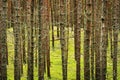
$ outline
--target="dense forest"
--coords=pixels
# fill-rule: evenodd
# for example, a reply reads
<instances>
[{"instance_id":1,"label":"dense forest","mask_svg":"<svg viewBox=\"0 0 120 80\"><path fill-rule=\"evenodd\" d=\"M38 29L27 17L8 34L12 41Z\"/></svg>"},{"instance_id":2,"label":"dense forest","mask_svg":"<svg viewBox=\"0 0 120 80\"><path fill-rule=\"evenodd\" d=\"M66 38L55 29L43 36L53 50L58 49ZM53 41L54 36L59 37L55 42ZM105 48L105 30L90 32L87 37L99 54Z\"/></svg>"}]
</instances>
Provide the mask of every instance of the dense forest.
<instances>
[{"instance_id":1,"label":"dense forest","mask_svg":"<svg viewBox=\"0 0 120 80\"><path fill-rule=\"evenodd\" d=\"M0 0L0 80L120 80L120 42L120 0Z\"/></svg>"}]
</instances>

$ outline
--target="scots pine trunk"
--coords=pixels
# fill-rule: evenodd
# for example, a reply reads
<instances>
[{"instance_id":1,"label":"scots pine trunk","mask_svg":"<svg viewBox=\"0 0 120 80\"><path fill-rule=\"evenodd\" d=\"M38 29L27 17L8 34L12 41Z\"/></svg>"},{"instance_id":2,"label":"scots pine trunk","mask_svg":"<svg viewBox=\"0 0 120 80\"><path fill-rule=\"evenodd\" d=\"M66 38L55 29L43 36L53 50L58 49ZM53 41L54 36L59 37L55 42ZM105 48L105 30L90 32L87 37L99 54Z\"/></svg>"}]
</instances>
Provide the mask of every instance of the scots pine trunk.
<instances>
[{"instance_id":1,"label":"scots pine trunk","mask_svg":"<svg viewBox=\"0 0 120 80\"><path fill-rule=\"evenodd\" d=\"M61 47L62 61L62 70L63 80L67 80L67 63L68 57L67 44L66 31L66 25L67 27L66 23L67 25L67 21L66 17L67 19L66 12L66 0L60 0L60 41Z\"/></svg>"},{"instance_id":2,"label":"scots pine trunk","mask_svg":"<svg viewBox=\"0 0 120 80\"><path fill-rule=\"evenodd\" d=\"M55 7L56 11L56 20L57 32L57 38L59 38L60 34L60 27L59 23L60 19L60 4L59 6L60 0L56 0L56 9Z\"/></svg>"},{"instance_id":3,"label":"scots pine trunk","mask_svg":"<svg viewBox=\"0 0 120 80\"><path fill-rule=\"evenodd\" d=\"M86 15L87 17L86 22L86 26L83 27L85 27L84 30L85 28L84 35L84 80L90 80L90 38L91 24L92 26L91 19L91 15L92 17L91 13L92 5L91 6L92 2L91 4L92 0L86 0Z\"/></svg>"},{"instance_id":4,"label":"scots pine trunk","mask_svg":"<svg viewBox=\"0 0 120 80\"><path fill-rule=\"evenodd\" d=\"M112 6L113 8L112 3L113 5L112 1L109 1L108 6L108 16L109 20L108 24L109 30L108 28L109 32L110 37L109 35L110 43L110 49L111 59L113 59L113 33L112 20L112 10L113 12Z\"/></svg>"},{"instance_id":5,"label":"scots pine trunk","mask_svg":"<svg viewBox=\"0 0 120 80\"><path fill-rule=\"evenodd\" d=\"M0 13L1 11L0 18L1 22L0 20L1 24L0 25L0 33L1 31L0 36L0 80L7 80L7 55L6 57L7 53L7 33L6 35L7 27L7 21L6 23L7 17L7 0L4 0L0 1L0 8L1 6L0 10L1 9Z\"/></svg>"},{"instance_id":6,"label":"scots pine trunk","mask_svg":"<svg viewBox=\"0 0 120 80\"><path fill-rule=\"evenodd\" d=\"M20 25L20 34L19 32L20 36L19 34L20 38L20 46L19 44L20 50L20 74L22 77L23 71L23 53L22 49L23 51L22 46L22 40L23 42L22 37L22 23L21 25L22 21L22 12L20 8L19 13L20 21L19 19L20 23L19 21ZM21 4L22 4L20 0L20 6L21 8Z\"/></svg>"},{"instance_id":7,"label":"scots pine trunk","mask_svg":"<svg viewBox=\"0 0 120 80\"><path fill-rule=\"evenodd\" d=\"M57 8L56 15L57 19L56 17L57 23L56 22L57 25L57 36L59 39L60 35L60 22L59 24L60 20L60 0L57 0L56 5L56 10Z\"/></svg>"},{"instance_id":8,"label":"scots pine trunk","mask_svg":"<svg viewBox=\"0 0 120 80\"><path fill-rule=\"evenodd\" d=\"M46 39L45 37L46 41L45 44L46 42L46 53L45 51L46 57L46 63L47 71L47 75L50 79L51 78L50 69L50 32L49 34L50 28L49 30L50 24L50 16L49 18L50 12L50 1L49 0L45 0L45 7L46 5L45 14L46 14L45 17L45 22L46 26L45 24L46 30Z\"/></svg>"},{"instance_id":9,"label":"scots pine trunk","mask_svg":"<svg viewBox=\"0 0 120 80\"><path fill-rule=\"evenodd\" d=\"M106 80L107 66L107 1L106 0L102 0L102 8L101 21L101 38L100 42L101 44L100 48L101 56L101 80Z\"/></svg>"},{"instance_id":10,"label":"scots pine trunk","mask_svg":"<svg viewBox=\"0 0 120 80\"><path fill-rule=\"evenodd\" d=\"M2 62L1 59L2 61L2 56L0 52L0 80L2 80L2 64L1 66ZM0 1L0 24L2 20L2 15L1 17L2 13L1 15L2 9L2 1ZM0 35L0 40L1 38L1 33ZM0 44L0 48L1 50L1 46ZM1 30L1 29L0 27L0 32ZM1 23L0 26L1 27Z\"/></svg>"},{"instance_id":11,"label":"scots pine trunk","mask_svg":"<svg viewBox=\"0 0 120 80\"><path fill-rule=\"evenodd\" d=\"M95 5L96 7L95 7L95 80L100 80L100 30L101 28L100 28L100 23L99 22L100 22L101 16L100 16L100 11L102 11L100 9L101 8L101 5L100 5L101 3L100 0L95 0ZM99 5L98 5L99 4Z\"/></svg>"},{"instance_id":12,"label":"scots pine trunk","mask_svg":"<svg viewBox=\"0 0 120 80\"><path fill-rule=\"evenodd\" d=\"M13 0L14 8L14 27L13 25L14 39L15 43L14 44L14 80L20 80L20 46L19 48L20 44L20 40L19 42L20 38L20 17L19 13L20 7L20 0L16 1L17 0Z\"/></svg>"},{"instance_id":13,"label":"scots pine trunk","mask_svg":"<svg viewBox=\"0 0 120 80\"><path fill-rule=\"evenodd\" d=\"M75 48L74 46L75 52L75 61L77 56L76 54L77 44L76 45L77 40L76 42L77 37L76 39L77 31L76 32L77 28L76 30L77 22L77 0L75 0L74 3L74 26L75 24L74 31L74 41L75 45L74 43ZM78 46L78 48L79 48L79 47ZM79 52L80 52L80 51L79 50Z\"/></svg>"},{"instance_id":14,"label":"scots pine trunk","mask_svg":"<svg viewBox=\"0 0 120 80\"><path fill-rule=\"evenodd\" d=\"M81 56L80 51L80 42L81 28L81 19L80 21L81 17L81 1L79 0L80 1L76 0L74 2L74 41L75 45L74 43L75 48L74 46L75 50L75 54L76 66L76 80L80 80L80 54Z\"/></svg>"},{"instance_id":15,"label":"scots pine trunk","mask_svg":"<svg viewBox=\"0 0 120 80\"><path fill-rule=\"evenodd\" d=\"M55 41L54 32L54 23L55 25L54 20L54 12L55 14L54 9L54 1L56 0L50 0L50 5L51 3L50 7L51 5L51 20L52 32L52 47L54 50L54 39Z\"/></svg>"},{"instance_id":16,"label":"scots pine trunk","mask_svg":"<svg viewBox=\"0 0 120 80\"><path fill-rule=\"evenodd\" d=\"M20 72L22 77L23 71L23 47L22 44L23 46L22 41L23 41L22 38L22 24L21 24L20 25ZM21 21L23 20L20 20L20 22L23 23Z\"/></svg>"},{"instance_id":17,"label":"scots pine trunk","mask_svg":"<svg viewBox=\"0 0 120 80\"><path fill-rule=\"evenodd\" d=\"M26 47L25 49L26 44L26 40L24 39L26 39L25 35L25 31L26 19L26 0L23 0L21 3L22 8L21 11L23 12L22 17L22 22L21 31L22 35L21 33L22 37L22 47L23 59L23 63L26 64Z\"/></svg>"},{"instance_id":18,"label":"scots pine trunk","mask_svg":"<svg viewBox=\"0 0 120 80\"><path fill-rule=\"evenodd\" d=\"M56 11L57 13L56 5L57 7L56 2L58 0L53 0L53 20L54 18L53 22L54 28L56 26L57 22Z\"/></svg>"},{"instance_id":19,"label":"scots pine trunk","mask_svg":"<svg viewBox=\"0 0 120 80\"><path fill-rule=\"evenodd\" d=\"M33 31L34 25L33 21L34 13L34 0L29 1L31 0L29 0L28 3L28 26L27 24L28 28L28 78L26 79L30 80L34 80L34 74L33 73L34 67L33 63L34 65L34 42Z\"/></svg>"},{"instance_id":20,"label":"scots pine trunk","mask_svg":"<svg viewBox=\"0 0 120 80\"><path fill-rule=\"evenodd\" d=\"M11 18L12 20L11 15L12 15L11 12L12 11L11 8L12 4L11 6L12 0L7 0L8 2L7 1L8 5L8 9L7 7L8 11L7 12L8 24L8 28L12 27L11 26Z\"/></svg>"},{"instance_id":21,"label":"scots pine trunk","mask_svg":"<svg viewBox=\"0 0 120 80\"><path fill-rule=\"evenodd\" d=\"M70 0L67 0L66 4L67 2L66 6L67 4L67 24L66 22L67 29L66 33L67 39L67 51L69 51L68 46L69 48L69 39L70 35L69 37L70 33L69 35L70 27Z\"/></svg>"},{"instance_id":22,"label":"scots pine trunk","mask_svg":"<svg viewBox=\"0 0 120 80\"><path fill-rule=\"evenodd\" d=\"M14 25L14 5L13 7L14 4L12 0L11 2L11 27L15 26Z\"/></svg>"},{"instance_id":23,"label":"scots pine trunk","mask_svg":"<svg viewBox=\"0 0 120 80\"><path fill-rule=\"evenodd\" d=\"M44 7L44 10L43 11L44 15L42 16L43 26L42 30L42 34L44 34L44 37L42 39L43 43L42 41L42 46L44 57L44 71L46 74L47 62L47 56L49 47L48 44L49 44L48 37L49 30L48 21L49 21L47 17L49 16L47 16L49 12L48 13L47 3L48 5L48 0L44 0L44 5L43 3Z\"/></svg>"},{"instance_id":24,"label":"scots pine trunk","mask_svg":"<svg viewBox=\"0 0 120 80\"><path fill-rule=\"evenodd\" d=\"M35 5L36 3L35 7L34 11L35 10L34 12L35 16L35 35L36 33L35 38L36 38L35 41L35 67L39 66L38 65L37 62L38 64L38 24L39 26L38 21L38 4L36 0L35 1Z\"/></svg>"},{"instance_id":25,"label":"scots pine trunk","mask_svg":"<svg viewBox=\"0 0 120 80\"><path fill-rule=\"evenodd\" d=\"M94 46L95 38L95 29L94 31L95 25L95 21L94 23L95 17L95 12L94 8L95 10L94 6L95 8L94 4L95 2L94 1L96 0L92 0L92 10L91 14L92 18L91 17L92 22L91 31L91 44L90 42L91 46L91 79L94 80L95 80L95 74L94 73L95 69L94 71L95 67L94 68L95 61L95 57L94 59L95 55L95 44Z\"/></svg>"},{"instance_id":26,"label":"scots pine trunk","mask_svg":"<svg viewBox=\"0 0 120 80\"><path fill-rule=\"evenodd\" d=\"M43 14L44 10L43 12L44 6L44 0L40 0L38 4L38 15L39 19L38 17L39 21L38 20L39 25L38 27L39 29L38 45L38 62L39 60L38 65L38 80L44 80L44 67L45 69L44 64L44 52L43 54L44 49L42 49L43 47L43 40L44 34L42 33L43 31L43 21L42 21L44 13Z\"/></svg>"},{"instance_id":27,"label":"scots pine trunk","mask_svg":"<svg viewBox=\"0 0 120 80\"><path fill-rule=\"evenodd\" d=\"M119 15L119 7L120 3L119 5L120 1L119 0L115 0L113 6L113 80L117 80L117 62L118 48L118 38L119 26L119 24L120 26L118 17Z\"/></svg>"},{"instance_id":28,"label":"scots pine trunk","mask_svg":"<svg viewBox=\"0 0 120 80\"><path fill-rule=\"evenodd\" d=\"M73 26L74 22L74 10L73 12L74 8L74 1L72 0L70 0L70 23L71 31L73 31L73 27L74 28Z\"/></svg>"}]
</instances>

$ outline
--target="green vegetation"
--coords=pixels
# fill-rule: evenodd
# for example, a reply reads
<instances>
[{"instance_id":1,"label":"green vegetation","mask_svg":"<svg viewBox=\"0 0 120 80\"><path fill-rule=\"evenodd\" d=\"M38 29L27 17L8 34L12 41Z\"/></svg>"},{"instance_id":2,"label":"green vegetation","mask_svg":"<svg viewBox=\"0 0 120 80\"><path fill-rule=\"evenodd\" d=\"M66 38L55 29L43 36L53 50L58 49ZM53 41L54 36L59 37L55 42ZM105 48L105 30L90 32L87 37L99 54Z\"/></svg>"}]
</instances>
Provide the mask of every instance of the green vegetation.
<instances>
[{"instance_id":1,"label":"green vegetation","mask_svg":"<svg viewBox=\"0 0 120 80\"><path fill-rule=\"evenodd\" d=\"M51 55L51 79L47 78L47 76L45 73L45 80L62 80L62 68L61 64L62 64L61 60L61 56L60 45L59 40L56 40L55 42L55 46L54 51L50 45L51 49L50 53ZM8 29L7 34L8 47L9 59L9 65L7 66L8 70L8 80L14 80L14 39L12 29L10 29L12 28ZM76 66L75 62L76 64L74 57L74 44L73 40L74 42L73 38L70 38L69 41L69 50L68 54L69 52L68 57L69 57L68 60L68 80L74 80L76 79L75 74L76 76ZM107 80L112 80L112 61L110 57L110 45L109 44L108 49L107 62L108 60L107 67ZM82 53L81 56L81 77L83 80L84 76L83 76L84 74L84 68L83 55L84 57L83 50L83 31L81 35L82 37L81 52ZM21 78L21 80L26 80L27 76L27 66L28 65L24 64L24 73ZM38 70L35 66L34 68L34 79L37 80L38 78ZM120 74L120 66L119 68L120 64L120 58L118 58L118 74ZM118 80L120 80L120 78L118 75ZM118 57L120 57L120 54L118 54ZM73 35L72 32L71 35ZM120 47L120 42L119 45ZM119 50L118 53L120 52ZM56 35L56 32L55 33ZM120 37L119 38L120 40Z\"/></svg>"}]
</instances>

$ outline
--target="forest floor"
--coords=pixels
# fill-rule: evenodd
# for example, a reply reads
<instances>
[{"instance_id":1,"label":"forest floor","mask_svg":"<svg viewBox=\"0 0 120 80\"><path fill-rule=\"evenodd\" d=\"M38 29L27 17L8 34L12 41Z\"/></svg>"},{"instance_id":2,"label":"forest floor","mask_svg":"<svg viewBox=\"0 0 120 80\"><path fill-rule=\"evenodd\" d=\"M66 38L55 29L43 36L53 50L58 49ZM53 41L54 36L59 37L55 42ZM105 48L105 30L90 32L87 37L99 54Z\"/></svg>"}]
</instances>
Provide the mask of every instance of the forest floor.
<instances>
[{"instance_id":1,"label":"forest floor","mask_svg":"<svg viewBox=\"0 0 120 80\"><path fill-rule=\"evenodd\" d=\"M53 50L51 45L50 44L51 49L50 54L51 54L50 58L51 56L51 79L48 79L46 73L45 76L45 80L62 80L62 69L61 52L60 45L59 41L55 41L55 47ZM7 73L8 75L8 80L14 80L14 40L13 33L12 29L8 29L7 34L8 48L9 64L7 67L8 69ZM74 42L73 38L70 38L69 41L69 45L68 60L68 80L75 80L76 78L75 79L76 75L76 63L74 57ZM108 61L107 66L107 80L112 80L112 61L110 57L109 47L108 46L108 50L107 61ZM84 67L83 56L83 40L84 36L82 31L81 38L82 36L81 43L81 80L83 80L84 76L84 69L83 65ZM26 63L23 67L24 71L22 76L21 79L22 80L27 80L27 67ZM120 42L119 44L119 50L118 54L119 52L118 58L119 56L118 61L118 80L120 80ZM38 71L37 67L34 67L34 80L38 80ZM73 34L72 32L71 34ZM56 32L55 33L56 35ZM120 37L119 38L120 40Z\"/></svg>"}]
</instances>

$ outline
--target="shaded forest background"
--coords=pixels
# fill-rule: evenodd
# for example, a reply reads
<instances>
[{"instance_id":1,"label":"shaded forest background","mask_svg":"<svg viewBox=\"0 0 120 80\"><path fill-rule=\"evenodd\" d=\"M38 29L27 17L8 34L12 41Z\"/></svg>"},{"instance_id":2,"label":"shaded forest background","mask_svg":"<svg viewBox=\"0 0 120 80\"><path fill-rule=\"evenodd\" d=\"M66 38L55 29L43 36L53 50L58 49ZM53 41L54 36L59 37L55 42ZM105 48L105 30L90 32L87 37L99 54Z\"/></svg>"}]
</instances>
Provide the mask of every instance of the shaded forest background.
<instances>
[{"instance_id":1,"label":"shaded forest background","mask_svg":"<svg viewBox=\"0 0 120 80\"><path fill-rule=\"evenodd\" d=\"M0 80L120 80L120 51L120 35L120 0L0 0Z\"/></svg>"}]
</instances>

